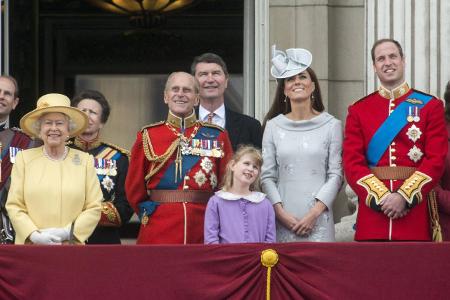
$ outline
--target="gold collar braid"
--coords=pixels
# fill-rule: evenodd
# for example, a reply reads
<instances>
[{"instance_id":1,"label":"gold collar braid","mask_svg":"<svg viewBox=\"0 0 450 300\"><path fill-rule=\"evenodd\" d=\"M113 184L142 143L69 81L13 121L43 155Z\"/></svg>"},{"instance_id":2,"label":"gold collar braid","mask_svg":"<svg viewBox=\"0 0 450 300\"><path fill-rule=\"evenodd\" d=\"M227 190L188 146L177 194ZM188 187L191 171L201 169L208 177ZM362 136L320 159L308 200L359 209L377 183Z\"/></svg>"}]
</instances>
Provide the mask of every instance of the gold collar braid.
<instances>
[{"instance_id":1,"label":"gold collar braid","mask_svg":"<svg viewBox=\"0 0 450 300\"><path fill-rule=\"evenodd\" d=\"M188 116L183 119L175 115L171 112L169 111L166 123L168 123L172 126L176 128L189 128L195 125L197 120L196 116L194 111Z\"/></svg>"},{"instance_id":2,"label":"gold collar braid","mask_svg":"<svg viewBox=\"0 0 450 300\"><path fill-rule=\"evenodd\" d=\"M98 134L97 137L91 141L86 141L82 139L82 138L78 136L74 138L74 145L80 149L84 151L88 151L95 148L99 147L101 144L101 142Z\"/></svg>"},{"instance_id":3,"label":"gold collar braid","mask_svg":"<svg viewBox=\"0 0 450 300\"><path fill-rule=\"evenodd\" d=\"M381 85L380 84L379 90L379 94L383 97L390 100L391 99L396 99L407 93L410 89L410 88L406 82L404 82L399 86L393 89L392 91L387 89Z\"/></svg>"}]
</instances>

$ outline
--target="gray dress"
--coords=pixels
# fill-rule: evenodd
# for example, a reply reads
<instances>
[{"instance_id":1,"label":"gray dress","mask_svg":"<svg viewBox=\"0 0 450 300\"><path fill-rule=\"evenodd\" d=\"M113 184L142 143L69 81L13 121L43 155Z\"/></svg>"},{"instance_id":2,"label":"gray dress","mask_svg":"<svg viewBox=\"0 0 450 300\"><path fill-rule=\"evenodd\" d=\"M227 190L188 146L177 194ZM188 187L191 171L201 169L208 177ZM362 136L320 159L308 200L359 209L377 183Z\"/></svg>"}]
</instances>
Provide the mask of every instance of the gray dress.
<instances>
[{"instance_id":1,"label":"gray dress","mask_svg":"<svg viewBox=\"0 0 450 300\"><path fill-rule=\"evenodd\" d=\"M316 199L321 201L329 208L320 215L309 237L301 237L296 235L279 223L277 223L277 242L307 241L334 241L334 224L332 206L343 180L342 169L342 122L325 112L309 120L305 121L293 121L281 114L267 122L263 137L263 164L261 174L261 182L263 190L273 204L282 202L284 209L299 218L303 218L315 204Z\"/></svg>"}]
</instances>

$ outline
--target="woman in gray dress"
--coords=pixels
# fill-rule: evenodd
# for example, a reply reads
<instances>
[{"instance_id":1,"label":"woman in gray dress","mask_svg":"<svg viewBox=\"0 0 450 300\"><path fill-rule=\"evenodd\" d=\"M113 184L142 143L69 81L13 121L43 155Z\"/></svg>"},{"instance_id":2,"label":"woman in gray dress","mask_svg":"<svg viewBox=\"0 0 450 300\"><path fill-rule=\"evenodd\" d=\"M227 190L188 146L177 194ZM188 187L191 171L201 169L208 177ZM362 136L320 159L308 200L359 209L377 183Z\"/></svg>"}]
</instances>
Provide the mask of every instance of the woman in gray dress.
<instances>
[{"instance_id":1,"label":"woman in gray dress","mask_svg":"<svg viewBox=\"0 0 450 300\"><path fill-rule=\"evenodd\" d=\"M264 162L262 167L261 180L262 188L274 205L277 221L277 242L310 241L334 241L334 224L332 206L343 181L341 160L342 148L342 123L324 110L318 80L314 72L310 67L312 56L308 50L302 49L287 49L286 53L273 48L273 53L271 73L277 80L278 84L274 101L264 120L263 151Z\"/></svg>"}]
</instances>

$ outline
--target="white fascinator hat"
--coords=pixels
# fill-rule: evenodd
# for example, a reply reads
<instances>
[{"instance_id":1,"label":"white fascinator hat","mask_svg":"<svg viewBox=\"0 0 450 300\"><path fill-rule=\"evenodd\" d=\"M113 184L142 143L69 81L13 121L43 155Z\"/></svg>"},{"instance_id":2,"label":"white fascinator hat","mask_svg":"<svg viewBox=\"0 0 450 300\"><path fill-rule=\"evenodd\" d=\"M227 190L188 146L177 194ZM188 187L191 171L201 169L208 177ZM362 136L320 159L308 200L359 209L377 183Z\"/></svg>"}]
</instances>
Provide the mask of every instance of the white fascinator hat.
<instances>
[{"instance_id":1,"label":"white fascinator hat","mask_svg":"<svg viewBox=\"0 0 450 300\"><path fill-rule=\"evenodd\" d=\"M304 71L311 65L312 61L312 54L308 50L301 48L292 48L288 49L284 52L276 49L276 45L272 45L272 60L271 75L277 79L288 78L298 74Z\"/></svg>"}]
</instances>

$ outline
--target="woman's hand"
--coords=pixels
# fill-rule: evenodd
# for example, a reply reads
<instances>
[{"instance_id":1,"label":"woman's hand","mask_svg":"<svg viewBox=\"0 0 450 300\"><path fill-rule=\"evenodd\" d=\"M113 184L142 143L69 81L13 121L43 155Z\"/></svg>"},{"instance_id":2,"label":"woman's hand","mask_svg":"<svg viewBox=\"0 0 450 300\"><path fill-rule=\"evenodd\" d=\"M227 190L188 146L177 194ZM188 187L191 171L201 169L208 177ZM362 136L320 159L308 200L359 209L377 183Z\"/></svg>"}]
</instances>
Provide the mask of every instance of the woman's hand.
<instances>
[{"instance_id":1,"label":"woman's hand","mask_svg":"<svg viewBox=\"0 0 450 300\"><path fill-rule=\"evenodd\" d=\"M65 241L69 240L70 230L66 228L48 228L46 229L41 229L40 232L43 233L47 233L51 235L59 237L62 240L60 241Z\"/></svg>"},{"instance_id":2,"label":"woman's hand","mask_svg":"<svg viewBox=\"0 0 450 300\"><path fill-rule=\"evenodd\" d=\"M286 211L283 207L281 203L277 203L273 206L275 212L276 218L283 226L290 230L300 221L295 216Z\"/></svg>"},{"instance_id":3,"label":"woman's hand","mask_svg":"<svg viewBox=\"0 0 450 300\"><path fill-rule=\"evenodd\" d=\"M29 238L33 244L50 245L61 245L61 238L46 232L33 231L35 232L32 232Z\"/></svg>"},{"instance_id":4,"label":"woman's hand","mask_svg":"<svg viewBox=\"0 0 450 300\"><path fill-rule=\"evenodd\" d=\"M325 204L319 200L317 200L315 206L310 209L308 213L293 226L291 230L296 234L302 236L307 236L311 233L314 226L315 225L318 218L327 208Z\"/></svg>"}]
</instances>

